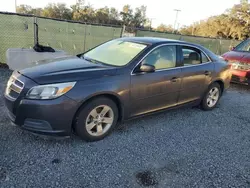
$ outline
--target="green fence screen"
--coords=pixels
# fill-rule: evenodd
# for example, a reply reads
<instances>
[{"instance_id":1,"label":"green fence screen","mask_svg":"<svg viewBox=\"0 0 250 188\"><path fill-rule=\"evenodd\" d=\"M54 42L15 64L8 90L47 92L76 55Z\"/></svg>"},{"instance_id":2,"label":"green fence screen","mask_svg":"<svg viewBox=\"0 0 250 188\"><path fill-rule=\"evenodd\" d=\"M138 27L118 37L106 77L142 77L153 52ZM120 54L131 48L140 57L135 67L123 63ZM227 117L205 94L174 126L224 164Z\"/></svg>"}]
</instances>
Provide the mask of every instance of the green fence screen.
<instances>
[{"instance_id":1,"label":"green fence screen","mask_svg":"<svg viewBox=\"0 0 250 188\"><path fill-rule=\"evenodd\" d=\"M34 45L33 18L34 17L27 17L15 15L1 14L0 15L0 29L1 27L0 36L0 62L2 63L6 63L6 53L7 49L12 48L29 48L33 46Z\"/></svg>"},{"instance_id":2,"label":"green fence screen","mask_svg":"<svg viewBox=\"0 0 250 188\"><path fill-rule=\"evenodd\" d=\"M0 26L1 30L0 35L0 63L6 63L6 53L7 49L12 48L32 48L34 45L34 23L36 19L38 27L38 35L39 43L42 45L50 46L55 49L63 50L70 54L75 55L81 53L102 43L115 38L119 38L121 35L122 27L103 26L97 25L92 25L81 23L63 21L44 18L40 18L34 19L34 16L0 13Z\"/></svg>"},{"instance_id":3,"label":"green fence screen","mask_svg":"<svg viewBox=\"0 0 250 188\"><path fill-rule=\"evenodd\" d=\"M178 35L169 33L163 33L159 32L149 31L138 30L136 33L136 36L141 37L146 37L144 36L153 37L158 37L172 39L185 41L199 44L209 49L215 53L219 55L220 55L228 51L229 51L230 46L235 46L240 43L240 41L232 40L219 39L191 36Z\"/></svg>"},{"instance_id":4,"label":"green fence screen","mask_svg":"<svg viewBox=\"0 0 250 188\"><path fill-rule=\"evenodd\" d=\"M73 55L83 52L100 44L109 40L120 37L122 28L104 26L100 26L77 23L66 22L54 20L43 18L37 18L38 29L39 33L38 35L39 43L43 45L47 45L57 49L61 49Z\"/></svg>"},{"instance_id":5,"label":"green fence screen","mask_svg":"<svg viewBox=\"0 0 250 188\"><path fill-rule=\"evenodd\" d=\"M63 50L73 55L86 51L104 42L121 36L122 31L122 27L103 26L80 23L49 19L40 17L36 19L32 16L28 15L12 14L0 13L0 26L1 30L0 35L0 63L6 63L6 51L10 48L32 48L34 45L34 21L36 20L38 27L38 38L40 44L50 46L56 49ZM149 31L144 31L138 30L135 36L145 36L158 37L181 40L200 44L204 46L217 54L221 54L229 50L229 46L235 46L241 41L208 38L189 36L178 35L169 33L165 33Z\"/></svg>"}]
</instances>

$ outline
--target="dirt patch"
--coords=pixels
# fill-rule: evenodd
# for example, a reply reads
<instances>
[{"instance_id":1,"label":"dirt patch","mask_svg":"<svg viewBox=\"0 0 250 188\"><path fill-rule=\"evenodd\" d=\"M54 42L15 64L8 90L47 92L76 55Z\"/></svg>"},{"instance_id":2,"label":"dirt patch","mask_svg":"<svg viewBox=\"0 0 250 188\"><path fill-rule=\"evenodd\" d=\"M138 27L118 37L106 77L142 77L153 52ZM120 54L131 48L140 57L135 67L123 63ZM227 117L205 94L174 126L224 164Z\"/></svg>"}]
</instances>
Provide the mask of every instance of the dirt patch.
<instances>
[{"instance_id":1,"label":"dirt patch","mask_svg":"<svg viewBox=\"0 0 250 188\"><path fill-rule=\"evenodd\" d=\"M140 172L136 174L136 178L138 183L143 186L147 187L157 185L158 183L156 179L154 174L150 171L143 171L145 172Z\"/></svg>"},{"instance_id":2,"label":"dirt patch","mask_svg":"<svg viewBox=\"0 0 250 188\"><path fill-rule=\"evenodd\" d=\"M3 168L0 167L0 183L1 181L5 181L5 180L7 176L7 171Z\"/></svg>"},{"instance_id":3,"label":"dirt patch","mask_svg":"<svg viewBox=\"0 0 250 188\"><path fill-rule=\"evenodd\" d=\"M57 164L61 163L61 160L57 158L55 159L53 159L51 163L53 164Z\"/></svg>"}]
</instances>

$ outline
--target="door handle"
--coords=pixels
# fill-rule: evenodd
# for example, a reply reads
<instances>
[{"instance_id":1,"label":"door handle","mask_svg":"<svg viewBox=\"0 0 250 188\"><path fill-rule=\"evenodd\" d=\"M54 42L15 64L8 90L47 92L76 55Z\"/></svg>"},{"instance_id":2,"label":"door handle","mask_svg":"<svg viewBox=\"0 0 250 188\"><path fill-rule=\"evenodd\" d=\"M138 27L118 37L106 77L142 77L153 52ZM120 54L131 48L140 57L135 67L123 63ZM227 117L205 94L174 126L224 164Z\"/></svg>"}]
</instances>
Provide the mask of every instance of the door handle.
<instances>
[{"instance_id":1,"label":"door handle","mask_svg":"<svg viewBox=\"0 0 250 188\"><path fill-rule=\"evenodd\" d=\"M203 73L207 76L211 75L211 72L210 71L206 71Z\"/></svg>"},{"instance_id":2,"label":"door handle","mask_svg":"<svg viewBox=\"0 0 250 188\"><path fill-rule=\"evenodd\" d=\"M169 81L173 82L177 82L178 78L179 77L174 77Z\"/></svg>"}]
</instances>

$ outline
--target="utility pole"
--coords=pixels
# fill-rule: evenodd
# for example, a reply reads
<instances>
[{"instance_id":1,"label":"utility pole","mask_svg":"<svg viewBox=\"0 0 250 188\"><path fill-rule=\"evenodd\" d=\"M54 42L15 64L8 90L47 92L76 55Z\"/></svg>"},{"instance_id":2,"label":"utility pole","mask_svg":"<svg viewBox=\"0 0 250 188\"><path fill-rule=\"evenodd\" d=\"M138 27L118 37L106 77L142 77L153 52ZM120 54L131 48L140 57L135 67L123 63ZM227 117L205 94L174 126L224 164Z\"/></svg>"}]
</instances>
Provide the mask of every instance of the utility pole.
<instances>
[{"instance_id":1,"label":"utility pole","mask_svg":"<svg viewBox=\"0 0 250 188\"><path fill-rule=\"evenodd\" d=\"M179 22L177 25L177 30L176 28L177 32L178 32L180 24Z\"/></svg>"},{"instance_id":2,"label":"utility pole","mask_svg":"<svg viewBox=\"0 0 250 188\"><path fill-rule=\"evenodd\" d=\"M15 11L17 14L17 0L15 0Z\"/></svg>"},{"instance_id":3,"label":"utility pole","mask_svg":"<svg viewBox=\"0 0 250 188\"><path fill-rule=\"evenodd\" d=\"M194 25L192 25L192 35L194 35Z\"/></svg>"},{"instance_id":4,"label":"utility pole","mask_svg":"<svg viewBox=\"0 0 250 188\"><path fill-rule=\"evenodd\" d=\"M176 22L177 24L178 15L181 10L177 9L174 9L175 12L176 10L176 16L173 29L173 34L175 32Z\"/></svg>"},{"instance_id":5,"label":"utility pole","mask_svg":"<svg viewBox=\"0 0 250 188\"><path fill-rule=\"evenodd\" d=\"M152 30L152 20L156 19L155 18L151 18L149 19L150 21L150 30Z\"/></svg>"}]
</instances>

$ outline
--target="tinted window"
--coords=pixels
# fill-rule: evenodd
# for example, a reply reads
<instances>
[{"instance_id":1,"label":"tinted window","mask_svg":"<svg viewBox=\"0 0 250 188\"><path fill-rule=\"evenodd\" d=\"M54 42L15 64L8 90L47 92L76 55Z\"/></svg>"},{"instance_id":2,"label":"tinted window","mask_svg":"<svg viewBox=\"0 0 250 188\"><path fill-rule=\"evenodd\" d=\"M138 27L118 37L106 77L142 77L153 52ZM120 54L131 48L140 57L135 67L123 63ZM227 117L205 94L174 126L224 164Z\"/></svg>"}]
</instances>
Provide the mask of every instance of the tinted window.
<instances>
[{"instance_id":1,"label":"tinted window","mask_svg":"<svg viewBox=\"0 0 250 188\"><path fill-rule=\"evenodd\" d=\"M143 64L146 64L155 66L155 69L158 70L163 69L172 68L176 66L176 46L163 46L161 47L160 47L151 52L143 61Z\"/></svg>"},{"instance_id":2,"label":"tinted window","mask_svg":"<svg viewBox=\"0 0 250 188\"><path fill-rule=\"evenodd\" d=\"M113 40L111 41L103 44L91 50L83 55L83 58L89 59L93 62L97 61L110 65L118 66L122 66L127 64L137 55L147 47L147 46L148 45L131 42L119 40Z\"/></svg>"},{"instance_id":3,"label":"tinted window","mask_svg":"<svg viewBox=\"0 0 250 188\"><path fill-rule=\"evenodd\" d=\"M183 58L183 62L184 66L188 66L193 65L201 64L201 54L199 50L194 48L186 47L182 47Z\"/></svg>"},{"instance_id":4,"label":"tinted window","mask_svg":"<svg viewBox=\"0 0 250 188\"><path fill-rule=\"evenodd\" d=\"M235 47L234 51L250 51L250 40L245 40L247 41L244 41L237 46Z\"/></svg>"},{"instance_id":5,"label":"tinted window","mask_svg":"<svg viewBox=\"0 0 250 188\"><path fill-rule=\"evenodd\" d=\"M202 63L205 63L210 61L207 57L202 51L201 53L202 59Z\"/></svg>"}]
</instances>

